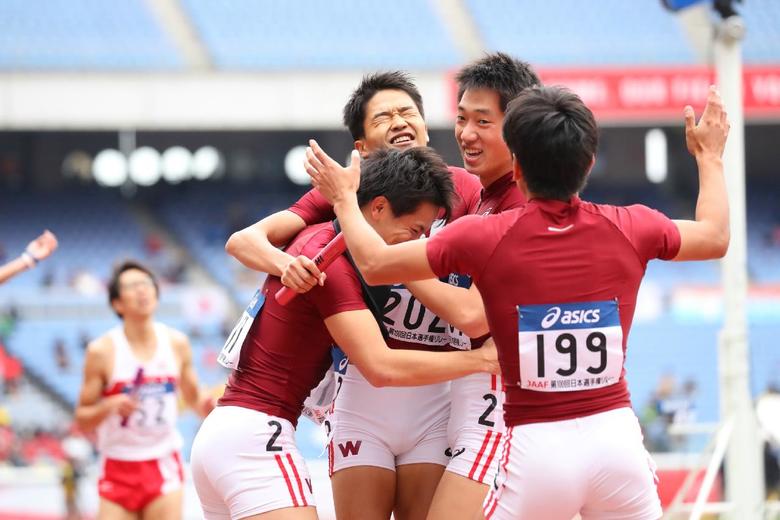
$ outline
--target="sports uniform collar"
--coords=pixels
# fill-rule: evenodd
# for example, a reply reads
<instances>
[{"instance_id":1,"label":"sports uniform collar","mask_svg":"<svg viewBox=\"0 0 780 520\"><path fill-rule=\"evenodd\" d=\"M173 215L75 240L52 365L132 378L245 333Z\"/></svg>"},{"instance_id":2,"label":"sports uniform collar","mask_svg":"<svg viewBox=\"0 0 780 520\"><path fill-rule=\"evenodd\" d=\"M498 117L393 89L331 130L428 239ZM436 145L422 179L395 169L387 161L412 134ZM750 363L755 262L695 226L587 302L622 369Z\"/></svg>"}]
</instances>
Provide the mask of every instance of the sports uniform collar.
<instances>
[{"instance_id":1,"label":"sports uniform collar","mask_svg":"<svg viewBox=\"0 0 780 520\"><path fill-rule=\"evenodd\" d=\"M577 195L573 195L569 201L563 201L552 199L534 198L529 201L529 204L537 205L543 212L555 220L568 218L578 210L581 200Z\"/></svg>"},{"instance_id":2,"label":"sports uniform collar","mask_svg":"<svg viewBox=\"0 0 780 520\"><path fill-rule=\"evenodd\" d=\"M510 185L514 183L512 170L490 184L490 185L481 189L481 199L485 200L492 197L496 194L504 191Z\"/></svg>"}]
</instances>

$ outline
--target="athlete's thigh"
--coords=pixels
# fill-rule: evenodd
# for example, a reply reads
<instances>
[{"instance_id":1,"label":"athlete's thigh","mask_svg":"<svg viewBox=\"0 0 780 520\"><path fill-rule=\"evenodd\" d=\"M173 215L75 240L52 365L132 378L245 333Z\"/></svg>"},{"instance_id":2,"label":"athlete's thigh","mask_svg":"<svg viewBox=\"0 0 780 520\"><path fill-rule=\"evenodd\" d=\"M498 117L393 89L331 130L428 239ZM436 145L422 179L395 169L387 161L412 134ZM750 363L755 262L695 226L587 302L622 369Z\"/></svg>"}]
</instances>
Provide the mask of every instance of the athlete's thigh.
<instances>
[{"instance_id":1,"label":"athlete's thigh","mask_svg":"<svg viewBox=\"0 0 780 520\"><path fill-rule=\"evenodd\" d=\"M99 502L97 520L136 520L140 518L139 515L122 507L122 506L114 502L108 500L100 496Z\"/></svg>"},{"instance_id":2,"label":"athlete's thigh","mask_svg":"<svg viewBox=\"0 0 780 520\"><path fill-rule=\"evenodd\" d=\"M580 509L585 501L588 483L588 473L582 462L582 451L588 449L575 425L570 421L561 421L557 423L540 423L507 428L501 454L498 473L483 505L484 517L490 520L540 519L549 520L571 520Z\"/></svg>"},{"instance_id":3,"label":"athlete's thigh","mask_svg":"<svg viewBox=\"0 0 780 520\"><path fill-rule=\"evenodd\" d=\"M336 516L340 520L388 520L392 512L396 491L395 486L396 476L394 471L382 468L370 466L354 466L336 472L332 475L331 480Z\"/></svg>"},{"instance_id":4,"label":"athlete's thigh","mask_svg":"<svg viewBox=\"0 0 780 520\"><path fill-rule=\"evenodd\" d=\"M444 470L444 466L438 464L421 463L400 465L396 469L396 498L394 510L395 520L422 520L426 518L431 502Z\"/></svg>"},{"instance_id":5,"label":"athlete's thigh","mask_svg":"<svg viewBox=\"0 0 780 520\"><path fill-rule=\"evenodd\" d=\"M182 518L183 498L183 491L179 489L163 495L156 498L143 508L141 515L141 520L177 520Z\"/></svg>"},{"instance_id":6,"label":"athlete's thigh","mask_svg":"<svg viewBox=\"0 0 780 520\"><path fill-rule=\"evenodd\" d=\"M663 516L656 484L655 465L643 444L641 430L637 419L631 408L622 408L588 417L588 435L591 440L590 452L593 477L582 512L583 520L655 520Z\"/></svg>"},{"instance_id":7,"label":"athlete's thigh","mask_svg":"<svg viewBox=\"0 0 780 520\"><path fill-rule=\"evenodd\" d=\"M317 512L315 507L293 507L289 508L280 509L265 513L240 518L235 520L318 520Z\"/></svg>"},{"instance_id":8,"label":"athlete's thigh","mask_svg":"<svg viewBox=\"0 0 780 520\"><path fill-rule=\"evenodd\" d=\"M428 520L451 520L464 519L469 520L482 510L481 508L489 488L488 484L482 484L466 477L449 471L445 471L436 490L428 515Z\"/></svg>"}]
</instances>

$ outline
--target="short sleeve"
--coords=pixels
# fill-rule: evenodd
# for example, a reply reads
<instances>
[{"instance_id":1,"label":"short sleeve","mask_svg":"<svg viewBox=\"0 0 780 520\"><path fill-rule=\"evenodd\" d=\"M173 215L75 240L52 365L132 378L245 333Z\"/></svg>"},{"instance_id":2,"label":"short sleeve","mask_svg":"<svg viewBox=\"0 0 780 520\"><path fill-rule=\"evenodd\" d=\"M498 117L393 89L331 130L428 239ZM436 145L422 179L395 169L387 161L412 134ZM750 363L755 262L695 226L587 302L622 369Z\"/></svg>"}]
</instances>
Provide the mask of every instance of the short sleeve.
<instances>
[{"instance_id":1,"label":"short sleeve","mask_svg":"<svg viewBox=\"0 0 780 520\"><path fill-rule=\"evenodd\" d=\"M426 250L429 264L437 277L443 277L451 273L458 273L467 274L477 281L500 239L491 221L500 216L483 216L469 215L447 225L427 241Z\"/></svg>"},{"instance_id":2,"label":"short sleeve","mask_svg":"<svg viewBox=\"0 0 780 520\"><path fill-rule=\"evenodd\" d=\"M645 262L654 259L671 260L678 254L681 243L681 238L679 230L674 222L662 213L643 205L634 205L619 209L623 214L619 220L619 224L623 232L632 244L640 257Z\"/></svg>"},{"instance_id":3,"label":"short sleeve","mask_svg":"<svg viewBox=\"0 0 780 520\"><path fill-rule=\"evenodd\" d=\"M342 256L336 260L325 270L327 277L325 284L314 288L306 294L307 299L313 304L322 319L343 312L366 309L368 308L363 297L361 284L354 269L349 263L346 258Z\"/></svg>"},{"instance_id":4,"label":"short sleeve","mask_svg":"<svg viewBox=\"0 0 780 520\"><path fill-rule=\"evenodd\" d=\"M307 226L333 220L335 216L332 206L328 202L315 188L304 195L288 209L303 219Z\"/></svg>"},{"instance_id":5,"label":"short sleeve","mask_svg":"<svg viewBox=\"0 0 780 520\"><path fill-rule=\"evenodd\" d=\"M452 221L469 214L474 214L479 206L482 186L477 176L469 173L465 170L461 168L449 167L456 193L456 200L454 200L450 219Z\"/></svg>"}]
</instances>

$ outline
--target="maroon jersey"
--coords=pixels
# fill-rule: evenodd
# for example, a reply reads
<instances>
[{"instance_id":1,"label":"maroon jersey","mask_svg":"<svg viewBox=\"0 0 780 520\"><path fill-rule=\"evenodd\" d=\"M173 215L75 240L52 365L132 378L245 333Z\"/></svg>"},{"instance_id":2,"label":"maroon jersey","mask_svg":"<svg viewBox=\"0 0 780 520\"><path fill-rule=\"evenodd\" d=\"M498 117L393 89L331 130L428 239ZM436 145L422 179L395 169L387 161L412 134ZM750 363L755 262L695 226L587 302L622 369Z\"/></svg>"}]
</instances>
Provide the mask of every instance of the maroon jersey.
<instances>
[{"instance_id":1,"label":"maroon jersey","mask_svg":"<svg viewBox=\"0 0 780 520\"><path fill-rule=\"evenodd\" d=\"M513 178L513 173L510 172L498 179L482 190L479 204L473 214L486 215L499 213L507 210L522 207L526 202L526 196L521 192Z\"/></svg>"},{"instance_id":2,"label":"maroon jersey","mask_svg":"<svg viewBox=\"0 0 780 520\"><path fill-rule=\"evenodd\" d=\"M399 284L392 287L383 309L383 320L388 332L387 344L391 348L398 348L435 351L448 349L451 337L448 324L422 305L404 286ZM458 197L454 202L449 222L475 211L479 203L481 185L477 177L460 168L448 166ZM306 194L290 208L308 224L334 218L332 206L315 189ZM445 222L439 220L432 228L431 233L437 232Z\"/></svg>"},{"instance_id":3,"label":"maroon jersey","mask_svg":"<svg viewBox=\"0 0 780 520\"><path fill-rule=\"evenodd\" d=\"M661 213L641 205L620 207L583 202L574 196L569 203L534 198L521 208L489 216L468 216L448 226L428 241L426 255L436 275L452 272L466 273L472 276L483 298L488 322L497 345L506 394L505 419L508 426L575 418L631 405L624 370L626 343L635 308L637 292L648 261L657 258L671 260L679 250L681 238L676 225Z\"/></svg>"},{"instance_id":4,"label":"maroon jersey","mask_svg":"<svg viewBox=\"0 0 780 520\"><path fill-rule=\"evenodd\" d=\"M248 408L286 419L295 425L302 409L304 400L324 376L331 362L330 348L333 342L323 320L333 314L367 308L357 274L345 256L340 256L326 269L327 281L324 286L317 286L305 294L299 296L286 306L279 305L273 296L283 285L278 277L268 276L265 304L251 326L241 351L238 369L231 373L225 393L219 401L220 406L232 405ZM331 222L305 228L289 245L287 252L312 258L336 235Z\"/></svg>"},{"instance_id":5,"label":"maroon jersey","mask_svg":"<svg viewBox=\"0 0 780 520\"><path fill-rule=\"evenodd\" d=\"M496 214L507 210L522 207L526 202L526 198L513 179L513 173L509 172L482 190L479 204L472 214L483 215ZM454 327L450 327L450 346L457 350L480 348L489 337L490 333L484 335L477 338L469 338L461 331ZM469 275L462 274L448 277L451 283L466 288L472 284Z\"/></svg>"}]
</instances>

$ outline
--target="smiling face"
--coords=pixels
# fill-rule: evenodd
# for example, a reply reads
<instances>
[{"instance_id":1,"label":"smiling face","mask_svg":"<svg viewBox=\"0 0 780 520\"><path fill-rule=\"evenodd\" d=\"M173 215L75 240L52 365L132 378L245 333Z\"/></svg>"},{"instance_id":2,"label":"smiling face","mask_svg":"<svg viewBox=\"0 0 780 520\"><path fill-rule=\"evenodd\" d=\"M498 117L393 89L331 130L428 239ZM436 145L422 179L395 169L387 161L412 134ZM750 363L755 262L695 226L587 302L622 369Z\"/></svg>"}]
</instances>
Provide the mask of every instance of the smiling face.
<instances>
[{"instance_id":1,"label":"smiling face","mask_svg":"<svg viewBox=\"0 0 780 520\"><path fill-rule=\"evenodd\" d=\"M394 213L388 200L382 195L372 200L364 210L364 214L371 225L386 243L391 245L418 239L429 229L439 212L440 208L432 203L425 201L420 203L414 211L397 217Z\"/></svg>"},{"instance_id":2,"label":"smiling face","mask_svg":"<svg viewBox=\"0 0 780 520\"><path fill-rule=\"evenodd\" d=\"M381 148L393 148L401 150L419 146L425 146L429 140L425 122L412 98L403 90L379 90L365 105L364 136L355 142L355 147L363 156Z\"/></svg>"},{"instance_id":3,"label":"smiling face","mask_svg":"<svg viewBox=\"0 0 780 520\"><path fill-rule=\"evenodd\" d=\"M463 160L465 169L480 177L483 186L488 186L493 182L512 170L512 155L502 136L504 113L500 107L500 97L497 92L489 89L467 89L463 94L458 105L458 112L455 129L455 135Z\"/></svg>"}]
</instances>

